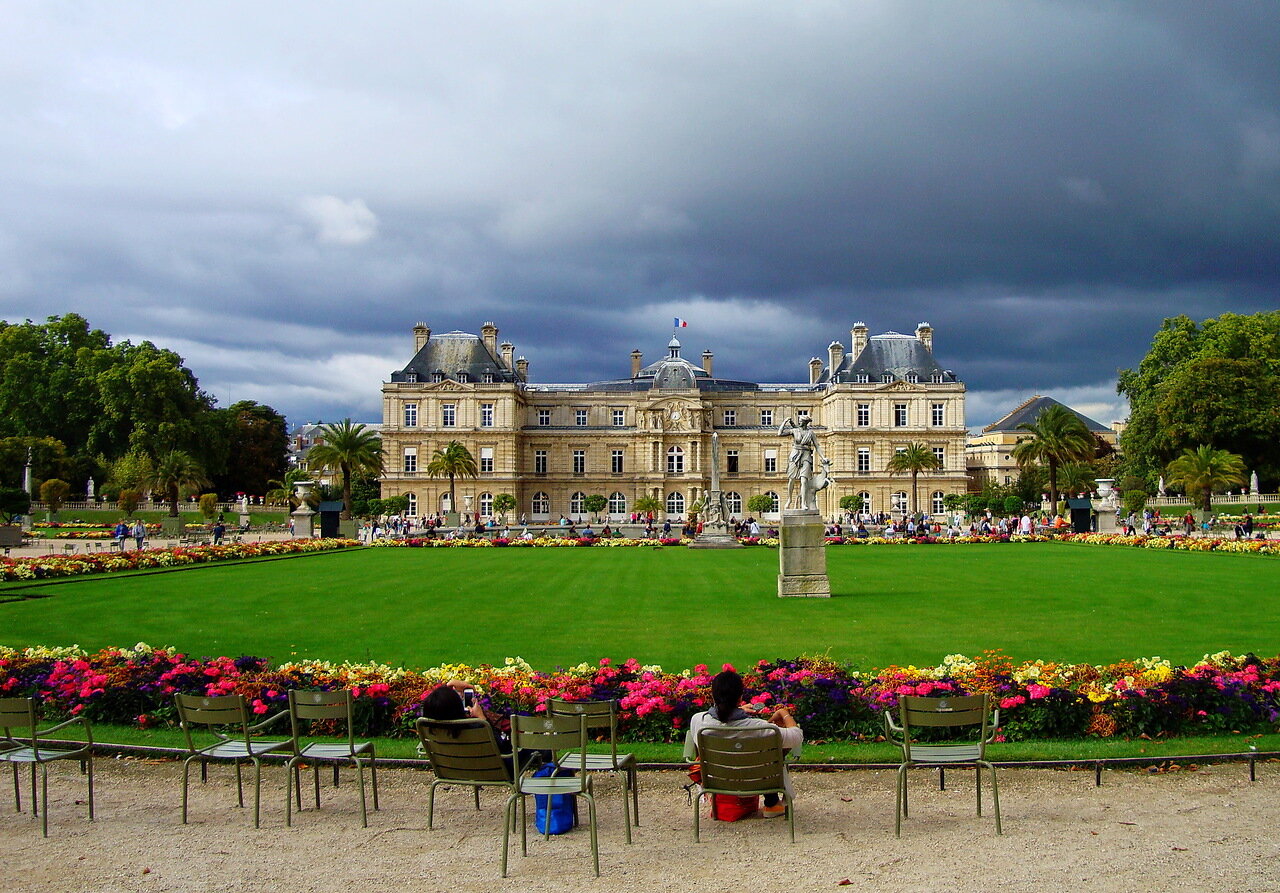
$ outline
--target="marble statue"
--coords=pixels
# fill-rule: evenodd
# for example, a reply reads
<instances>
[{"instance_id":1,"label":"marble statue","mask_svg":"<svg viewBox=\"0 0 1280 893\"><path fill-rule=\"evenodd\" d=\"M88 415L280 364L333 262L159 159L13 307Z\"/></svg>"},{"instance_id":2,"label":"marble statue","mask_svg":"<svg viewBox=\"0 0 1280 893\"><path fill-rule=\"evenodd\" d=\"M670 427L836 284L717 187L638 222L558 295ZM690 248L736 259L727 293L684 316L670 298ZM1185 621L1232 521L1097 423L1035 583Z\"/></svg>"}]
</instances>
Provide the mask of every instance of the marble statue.
<instances>
[{"instance_id":1,"label":"marble statue","mask_svg":"<svg viewBox=\"0 0 1280 893\"><path fill-rule=\"evenodd\" d=\"M791 435L792 443L787 472L788 482L786 509L796 509L817 512L817 493L826 488L831 482L829 471L831 463L822 453L815 434L810 427L811 421L808 416L801 416L798 421L788 418L780 425L779 436ZM815 456L821 464L821 472L815 473Z\"/></svg>"}]
</instances>

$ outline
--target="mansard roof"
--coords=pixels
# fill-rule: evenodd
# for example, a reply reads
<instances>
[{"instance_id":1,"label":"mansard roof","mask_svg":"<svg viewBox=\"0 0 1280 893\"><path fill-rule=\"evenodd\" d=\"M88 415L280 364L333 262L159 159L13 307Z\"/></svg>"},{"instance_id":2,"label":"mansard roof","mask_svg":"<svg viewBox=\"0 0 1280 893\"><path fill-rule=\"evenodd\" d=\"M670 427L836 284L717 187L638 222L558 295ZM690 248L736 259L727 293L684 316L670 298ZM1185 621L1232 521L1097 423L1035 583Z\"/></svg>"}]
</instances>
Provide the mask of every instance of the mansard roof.
<instances>
[{"instance_id":1,"label":"mansard roof","mask_svg":"<svg viewBox=\"0 0 1280 893\"><path fill-rule=\"evenodd\" d=\"M414 377L420 382L430 382L434 374L439 373L446 379L459 380L459 373L464 373L471 382L482 382L488 372L494 382L515 382L515 373L505 367L488 349L481 338L474 334L458 331L454 331L432 336L403 369L392 373L391 382L405 382Z\"/></svg>"},{"instance_id":2,"label":"mansard roof","mask_svg":"<svg viewBox=\"0 0 1280 893\"><path fill-rule=\"evenodd\" d=\"M1112 433L1111 429L1050 397L1036 395L1025 401L1003 417L982 429L983 433L996 432L1017 432L1022 424L1033 424L1044 410L1053 405L1062 405L1080 419L1092 433Z\"/></svg>"},{"instance_id":3,"label":"mansard roof","mask_svg":"<svg viewBox=\"0 0 1280 893\"><path fill-rule=\"evenodd\" d=\"M634 378L592 383L590 388L594 390L615 391L631 391L675 389L709 391L734 391L757 390L760 385L751 382L714 378L701 367L680 356L681 343L674 336L668 344L668 356L643 368Z\"/></svg>"},{"instance_id":4,"label":"mansard roof","mask_svg":"<svg viewBox=\"0 0 1280 893\"><path fill-rule=\"evenodd\" d=\"M937 363L932 352L915 336L890 331L880 335L871 336L866 345L857 357L846 355L835 371L835 383L857 382L859 375L865 375L870 382L880 381L887 372L895 380L906 380L912 372L924 383L939 375L944 382L958 382L955 373L944 369ZM819 383L830 383L832 379L831 369L825 369Z\"/></svg>"}]
</instances>

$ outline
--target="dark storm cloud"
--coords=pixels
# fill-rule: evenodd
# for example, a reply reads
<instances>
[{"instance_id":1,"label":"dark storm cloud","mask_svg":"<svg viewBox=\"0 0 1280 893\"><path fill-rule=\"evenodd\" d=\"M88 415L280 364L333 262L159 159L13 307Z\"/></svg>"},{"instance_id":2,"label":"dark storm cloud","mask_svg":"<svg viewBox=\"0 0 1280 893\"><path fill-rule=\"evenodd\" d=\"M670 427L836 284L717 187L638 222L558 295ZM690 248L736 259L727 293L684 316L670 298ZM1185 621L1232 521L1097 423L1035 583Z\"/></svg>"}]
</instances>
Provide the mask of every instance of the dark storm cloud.
<instances>
[{"instance_id":1,"label":"dark storm cloud","mask_svg":"<svg viewBox=\"0 0 1280 893\"><path fill-rule=\"evenodd\" d=\"M631 348L661 354L672 314L687 317L686 355L712 348L720 373L766 381L805 379L807 360L862 319L876 332L933 323L939 359L970 384L970 424L984 424L1030 391L1069 394L1107 421L1124 413L1113 392L1116 369L1137 362L1162 317L1274 308L1280 235L1280 13L1273 4L926 3L652 4L619 9L595 4L375 5L357 15L339 6L224 4L158 16L24 4L13 13L14 51L0 62L0 163L9 174L0 187L0 315L10 319L76 310L114 333L176 346L219 399L261 398L296 417L378 416L378 382L409 357L409 328L421 318L440 331L496 321L541 380L582 381L623 375Z\"/></svg>"}]
</instances>

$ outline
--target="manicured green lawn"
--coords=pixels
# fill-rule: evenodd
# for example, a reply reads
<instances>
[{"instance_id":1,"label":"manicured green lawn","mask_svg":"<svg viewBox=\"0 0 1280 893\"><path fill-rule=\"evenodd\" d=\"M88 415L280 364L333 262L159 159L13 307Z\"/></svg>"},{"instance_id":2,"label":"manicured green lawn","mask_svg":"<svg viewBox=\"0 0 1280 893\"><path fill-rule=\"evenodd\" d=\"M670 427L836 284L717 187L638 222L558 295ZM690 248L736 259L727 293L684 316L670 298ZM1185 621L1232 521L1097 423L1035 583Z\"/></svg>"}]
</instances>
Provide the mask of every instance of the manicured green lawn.
<instances>
[{"instance_id":1,"label":"manicured green lawn","mask_svg":"<svg viewBox=\"0 0 1280 893\"><path fill-rule=\"evenodd\" d=\"M253 654L281 661L300 656L426 666L443 662L496 663L519 654L539 668L629 656L670 669L822 653L867 666L935 663L946 653L1002 649L1014 658L1100 662L1154 654L1185 663L1213 650L1280 654L1280 560L1259 556L1185 553L1061 544L839 548L827 549L834 598L826 600L776 598L777 552L762 548L720 552L683 549L375 549L243 564L202 566L173 573L85 578L38 587L7 587L0 595L29 597L0 604L0 644L77 644L89 648L136 643L171 644L198 655Z\"/></svg>"}]
</instances>

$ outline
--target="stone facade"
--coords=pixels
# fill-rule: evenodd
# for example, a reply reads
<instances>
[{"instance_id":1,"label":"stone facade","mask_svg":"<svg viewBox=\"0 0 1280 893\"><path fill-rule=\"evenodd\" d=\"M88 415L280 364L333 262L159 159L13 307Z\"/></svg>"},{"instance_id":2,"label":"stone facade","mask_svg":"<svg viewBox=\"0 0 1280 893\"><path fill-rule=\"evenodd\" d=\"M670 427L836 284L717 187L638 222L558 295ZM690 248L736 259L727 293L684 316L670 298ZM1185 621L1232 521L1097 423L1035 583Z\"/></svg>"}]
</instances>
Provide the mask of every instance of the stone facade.
<instances>
[{"instance_id":1,"label":"stone facade","mask_svg":"<svg viewBox=\"0 0 1280 893\"><path fill-rule=\"evenodd\" d=\"M414 330L415 356L383 386L384 496L409 495L416 515L448 510L448 479L432 479L424 471L434 451L455 439L465 445L481 467L478 479L458 479L455 511L488 514L493 495L509 492L518 501L514 514L533 521L588 517L580 501L595 493L610 499L609 515L616 520L629 515L638 496L657 496L671 519L683 519L710 484L710 434L720 434L720 477L730 515L741 520L751 495L785 496L789 439L778 436L778 427L787 417L809 414L836 482L821 494L820 509L825 516L837 515L840 496L867 493L873 511L892 511L910 497L910 477L887 475L885 467L896 448L918 440L940 451L944 469L919 476L920 509L930 512L945 494L965 492L965 386L932 358L932 329L924 323L910 336L891 332L873 337L860 322L851 331L853 350L832 341L826 360L811 359L807 383L771 384L715 377L712 352L704 351L698 366L681 356L681 343L673 337L662 360L645 367L640 351L631 352L630 377L584 384L538 384L530 379L528 362L507 341L499 344L496 325L485 323L479 336L458 331L435 335L421 322Z\"/></svg>"}]
</instances>

